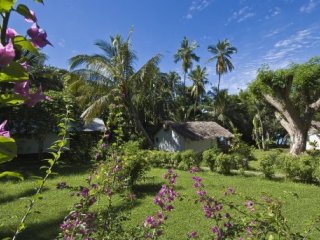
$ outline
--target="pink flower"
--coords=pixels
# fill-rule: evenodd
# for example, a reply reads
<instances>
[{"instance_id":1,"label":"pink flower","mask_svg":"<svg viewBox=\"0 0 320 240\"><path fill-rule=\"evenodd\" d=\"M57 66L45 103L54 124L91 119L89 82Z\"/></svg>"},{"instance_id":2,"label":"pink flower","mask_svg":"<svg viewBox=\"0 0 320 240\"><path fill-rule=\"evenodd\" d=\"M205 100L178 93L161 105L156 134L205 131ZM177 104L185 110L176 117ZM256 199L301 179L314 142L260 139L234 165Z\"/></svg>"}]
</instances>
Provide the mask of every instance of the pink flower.
<instances>
[{"instance_id":1,"label":"pink flower","mask_svg":"<svg viewBox=\"0 0 320 240\"><path fill-rule=\"evenodd\" d=\"M42 88L40 85L38 89L35 94L29 94L28 98L25 102L26 105L30 107L32 107L39 102L43 100L51 100L51 98L43 94L42 89Z\"/></svg>"},{"instance_id":2,"label":"pink flower","mask_svg":"<svg viewBox=\"0 0 320 240\"><path fill-rule=\"evenodd\" d=\"M30 10L29 9L31 16L32 14L32 19L31 17L27 18L25 18L25 22L26 21L30 23L38 22L37 21L37 19L34 11Z\"/></svg>"},{"instance_id":3,"label":"pink flower","mask_svg":"<svg viewBox=\"0 0 320 240\"><path fill-rule=\"evenodd\" d=\"M29 67L27 62L23 62L22 64L21 62L21 66L26 70L28 70L28 66Z\"/></svg>"},{"instance_id":4,"label":"pink flower","mask_svg":"<svg viewBox=\"0 0 320 240\"><path fill-rule=\"evenodd\" d=\"M47 45L47 44L52 45L47 39L47 35L44 29L38 28L38 27L36 23L35 22L27 32L28 34L31 38L31 42L32 42L34 46L41 48L42 48Z\"/></svg>"},{"instance_id":5,"label":"pink flower","mask_svg":"<svg viewBox=\"0 0 320 240\"><path fill-rule=\"evenodd\" d=\"M29 95L29 81L24 81L22 82L18 82L14 84L14 91L15 93L25 97L28 97Z\"/></svg>"},{"instance_id":6,"label":"pink flower","mask_svg":"<svg viewBox=\"0 0 320 240\"><path fill-rule=\"evenodd\" d=\"M7 137L5 138L10 138L10 134L8 130L7 132L5 129L5 125L7 124L7 120L6 120L0 124L0 136Z\"/></svg>"},{"instance_id":7,"label":"pink flower","mask_svg":"<svg viewBox=\"0 0 320 240\"><path fill-rule=\"evenodd\" d=\"M9 41L9 43L5 46L3 46L0 42L0 66L5 66L14 60L15 56L15 51L13 45L11 41Z\"/></svg>"},{"instance_id":8,"label":"pink flower","mask_svg":"<svg viewBox=\"0 0 320 240\"><path fill-rule=\"evenodd\" d=\"M190 238L197 238L198 237L198 233L195 231L193 231L189 233L188 236Z\"/></svg>"},{"instance_id":9,"label":"pink flower","mask_svg":"<svg viewBox=\"0 0 320 240\"><path fill-rule=\"evenodd\" d=\"M246 206L249 212L251 212L255 210L254 207L254 202L250 201L246 201L248 202L245 202L245 206Z\"/></svg>"},{"instance_id":10,"label":"pink flower","mask_svg":"<svg viewBox=\"0 0 320 240\"><path fill-rule=\"evenodd\" d=\"M7 28L6 34L7 38L12 39L16 36L19 34L15 31L15 30L11 28Z\"/></svg>"}]
</instances>

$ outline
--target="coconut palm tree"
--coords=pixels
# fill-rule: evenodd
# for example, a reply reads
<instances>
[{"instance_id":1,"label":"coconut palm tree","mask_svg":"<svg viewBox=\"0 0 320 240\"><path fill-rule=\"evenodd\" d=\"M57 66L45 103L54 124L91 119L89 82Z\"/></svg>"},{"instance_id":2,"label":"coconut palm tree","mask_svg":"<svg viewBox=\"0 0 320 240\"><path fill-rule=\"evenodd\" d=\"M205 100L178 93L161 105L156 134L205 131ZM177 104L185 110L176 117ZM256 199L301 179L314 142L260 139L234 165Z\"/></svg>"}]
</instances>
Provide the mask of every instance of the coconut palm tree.
<instances>
[{"instance_id":1,"label":"coconut palm tree","mask_svg":"<svg viewBox=\"0 0 320 240\"><path fill-rule=\"evenodd\" d=\"M193 63L191 62L196 61L197 63L200 59L193 51L198 47L197 43L194 41L190 44L189 45L189 41L186 36L181 43L180 47L174 56L174 62L176 63L180 61L182 62L182 68L184 76L183 75L184 84L184 88L188 71L192 68Z\"/></svg>"},{"instance_id":2,"label":"coconut palm tree","mask_svg":"<svg viewBox=\"0 0 320 240\"><path fill-rule=\"evenodd\" d=\"M119 35L110 38L110 42L101 40L97 41L95 44L104 54L84 55L79 55L75 56L70 59L70 68L75 73L80 75L85 79L89 81L93 81L103 86L104 88L109 89L104 95L95 101L86 109L82 115L85 121L89 121L96 116L97 113L111 103L114 97L114 93L119 93L117 97L121 98L129 116L131 116L132 120L135 124L136 128L146 139L152 147L152 142L140 120L136 106L134 102L137 94L141 92L137 86L148 85L147 82L154 78L154 75L158 74L158 65L160 58L160 54L153 57L136 72L133 66L137 57L132 48L130 40L131 36L131 31L126 39L124 39Z\"/></svg>"},{"instance_id":3,"label":"coconut palm tree","mask_svg":"<svg viewBox=\"0 0 320 240\"><path fill-rule=\"evenodd\" d=\"M206 72L206 68L205 66L202 70L201 68L198 64L195 69L189 74L189 78L193 81L193 84L191 88L191 92L192 98L193 96L195 100L194 109L194 118L198 102L200 102L201 98L201 97L205 92L205 86L208 82L208 77L207 79L208 74Z\"/></svg>"},{"instance_id":4,"label":"coconut palm tree","mask_svg":"<svg viewBox=\"0 0 320 240\"><path fill-rule=\"evenodd\" d=\"M221 76L225 73L230 72L234 69L234 67L231 61L231 54L237 53L237 48L233 47L229 41L230 40L226 39L222 41L219 40L217 44L208 46L208 51L214 55L214 56L209 59L209 62L216 60L216 73L218 74L219 78L218 82L217 91L219 92Z\"/></svg>"}]
</instances>

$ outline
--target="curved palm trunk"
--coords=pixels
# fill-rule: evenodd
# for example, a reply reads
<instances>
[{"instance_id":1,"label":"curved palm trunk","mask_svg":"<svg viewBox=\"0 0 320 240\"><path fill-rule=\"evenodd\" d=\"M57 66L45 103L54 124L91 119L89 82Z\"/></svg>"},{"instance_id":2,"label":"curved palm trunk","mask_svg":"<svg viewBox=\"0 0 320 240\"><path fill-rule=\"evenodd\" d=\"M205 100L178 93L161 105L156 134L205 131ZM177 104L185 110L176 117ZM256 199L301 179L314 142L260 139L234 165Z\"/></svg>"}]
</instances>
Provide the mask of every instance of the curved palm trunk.
<instances>
[{"instance_id":1,"label":"curved palm trunk","mask_svg":"<svg viewBox=\"0 0 320 240\"><path fill-rule=\"evenodd\" d=\"M126 104L128 111L132 117L134 121L136 129L144 136L151 148L152 146L152 149L154 145L149 135L142 124L135 107L130 99L129 99L125 102L128 104Z\"/></svg>"},{"instance_id":2,"label":"curved palm trunk","mask_svg":"<svg viewBox=\"0 0 320 240\"><path fill-rule=\"evenodd\" d=\"M184 78L183 91L184 97L183 95L183 100L184 110L183 117L184 119L182 120L186 121L187 117L187 107L186 92L186 82L185 84L186 80L187 72L184 72Z\"/></svg>"}]
</instances>

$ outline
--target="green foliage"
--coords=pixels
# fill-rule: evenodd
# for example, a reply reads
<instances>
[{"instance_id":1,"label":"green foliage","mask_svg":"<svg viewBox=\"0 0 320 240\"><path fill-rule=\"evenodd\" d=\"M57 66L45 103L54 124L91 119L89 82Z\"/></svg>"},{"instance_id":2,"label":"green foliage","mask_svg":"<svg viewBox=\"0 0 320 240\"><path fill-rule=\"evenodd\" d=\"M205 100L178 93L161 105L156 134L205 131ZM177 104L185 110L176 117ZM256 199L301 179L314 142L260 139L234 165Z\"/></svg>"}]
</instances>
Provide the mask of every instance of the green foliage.
<instances>
[{"instance_id":1,"label":"green foliage","mask_svg":"<svg viewBox=\"0 0 320 240\"><path fill-rule=\"evenodd\" d=\"M217 147L213 148L211 148L207 150L205 150L202 154L202 158L204 162L208 165L211 171L214 171L216 168L216 160L217 156L221 153L221 149L220 149Z\"/></svg>"},{"instance_id":2,"label":"green foliage","mask_svg":"<svg viewBox=\"0 0 320 240\"><path fill-rule=\"evenodd\" d=\"M147 160L147 156L146 152L141 150L140 145L140 143L136 141L129 141L127 142L121 146L122 155L120 155L120 157L123 162L123 166L125 170L125 176L127 179L129 186L132 187L137 181L142 179L150 168L150 164Z\"/></svg>"},{"instance_id":3,"label":"green foliage","mask_svg":"<svg viewBox=\"0 0 320 240\"><path fill-rule=\"evenodd\" d=\"M215 163L215 168L217 172L224 174L229 174L231 173L231 169L235 169L236 167L236 161L233 155L229 154L221 153L217 155Z\"/></svg>"},{"instance_id":4,"label":"green foliage","mask_svg":"<svg viewBox=\"0 0 320 240\"><path fill-rule=\"evenodd\" d=\"M15 157L17 156L17 149L15 141L13 138L9 138L2 136L0 136L0 164L11 160Z\"/></svg>"},{"instance_id":5,"label":"green foliage","mask_svg":"<svg viewBox=\"0 0 320 240\"><path fill-rule=\"evenodd\" d=\"M10 64L1 70L0 75L0 82L11 82L20 81L24 81L29 79L29 75L28 73L19 63L15 62L11 62Z\"/></svg>"},{"instance_id":6,"label":"green foliage","mask_svg":"<svg viewBox=\"0 0 320 240\"><path fill-rule=\"evenodd\" d=\"M288 178L292 179L293 180L298 180L306 182L312 182L317 181L318 177L318 171L320 164L319 157L312 156L310 155L304 155L306 154L298 156L292 156L288 155L283 158L283 162L281 164L282 168L286 174Z\"/></svg>"},{"instance_id":7,"label":"green foliage","mask_svg":"<svg viewBox=\"0 0 320 240\"><path fill-rule=\"evenodd\" d=\"M273 153L271 153L263 156L260 160L260 170L264 173L266 178L272 178L274 175L277 164L277 154Z\"/></svg>"},{"instance_id":8,"label":"green foliage","mask_svg":"<svg viewBox=\"0 0 320 240\"><path fill-rule=\"evenodd\" d=\"M0 0L0 12L9 12L13 7L16 1L17 0Z\"/></svg>"}]
</instances>

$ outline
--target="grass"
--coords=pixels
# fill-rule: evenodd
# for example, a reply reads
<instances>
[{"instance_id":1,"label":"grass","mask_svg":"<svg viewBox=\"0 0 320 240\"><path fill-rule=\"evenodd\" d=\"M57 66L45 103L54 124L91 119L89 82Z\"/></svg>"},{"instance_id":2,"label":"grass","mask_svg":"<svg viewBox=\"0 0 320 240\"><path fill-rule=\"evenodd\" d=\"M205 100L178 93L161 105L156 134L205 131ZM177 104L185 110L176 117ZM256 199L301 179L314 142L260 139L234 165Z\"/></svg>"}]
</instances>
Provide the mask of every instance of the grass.
<instances>
[{"instance_id":1,"label":"grass","mask_svg":"<svg viewBox=\"0 0 320 240\"><path fill-rule=\"evenodd\" d=\"M260 177L230 176L225 176L206 171L200 174L209 192L215 195L219 195L223 193L226 187L233 186L236 191L248 196L259 197L263 193L267 193L274 197L279 198L284 202L284 213L288 220L290 225L300 231L311 222L308 221L320 214L320 211L318 206L320 197L320 188L316 186L298 183L288 182L283 181L279 182L267 180ZM53 239L57 235L59 225L68 211L77 200L77 197L71 197L68 190L56 190L55 186L58 182L65 181L70 185L77 186L85 183L85 179L89 173L89 166L79 166L77 167L64 168L59 170L61 174L49 180L43 194L44 199L37 202L33 212L27 222L27 227L26 231L22 233L19 239ZM175 203L175 209L170 215L167 221L167 226L164 239L185 239L185 234L192 230L196 230L203 235L209 234L211 223L204 218L200 207L193 202L194 193L190 173L182 171L177 171L179 176L177 180L177 191L189 197ZM3 237L12 236L13 231L24 210L28 200L20 198L31 196L36 185L36 181L30 177L22 182L16 182L10 181L2 182L0 186L0 239ZM126 223L127 227L135 226L142 223L147 215L154 214L158 209L153 203L153 198L163 183L162 174L166 171L163 169L153 169L148 173L147 180L138 184L135 188L136 193L138 197L136 202L132 208L128 209L130 213L130 221ZM320 235L315 235L313 239L320 239ZM104 209L103 201L98 207ZM31 166L28 173L32 175ZM299 197L295 197L292 193L296 193Z\"/></svg>"}]
</instances>

